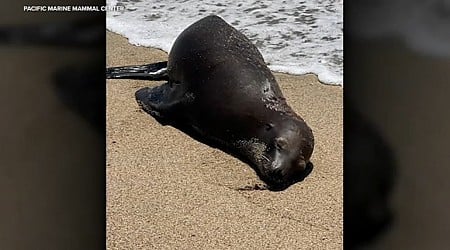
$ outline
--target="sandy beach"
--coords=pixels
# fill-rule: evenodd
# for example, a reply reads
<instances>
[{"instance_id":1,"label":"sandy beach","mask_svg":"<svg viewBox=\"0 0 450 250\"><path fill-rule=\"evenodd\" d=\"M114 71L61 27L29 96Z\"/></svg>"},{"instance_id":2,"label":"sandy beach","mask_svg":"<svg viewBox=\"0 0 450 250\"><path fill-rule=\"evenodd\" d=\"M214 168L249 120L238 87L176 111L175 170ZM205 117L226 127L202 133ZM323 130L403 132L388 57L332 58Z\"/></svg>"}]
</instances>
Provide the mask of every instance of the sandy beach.
<instances>
[{"instance_id":1,"label":"sandy beach","mask_svg":"<svg viewBox=\"0 0 450 250\"><path fill-rule=\"evenodd\" d=\"M305 180L282 192L260 191L242 191L238 189L261 182L250 167L225 153L196 141L173 127L160 125L155 119L139 109L134 97L135 91L146 86L157 86L160 82L125 80L107 80L107 249L343 249L343 87L321 84L314 75L295 76L275 73L284 95L293 109L302 116L313 130L316 142L312 160L315 169ZM130 45L124 37L107 32L107 66L135 65L167 60L167 53L160 50Z\"/></svg>"}]
</instances>

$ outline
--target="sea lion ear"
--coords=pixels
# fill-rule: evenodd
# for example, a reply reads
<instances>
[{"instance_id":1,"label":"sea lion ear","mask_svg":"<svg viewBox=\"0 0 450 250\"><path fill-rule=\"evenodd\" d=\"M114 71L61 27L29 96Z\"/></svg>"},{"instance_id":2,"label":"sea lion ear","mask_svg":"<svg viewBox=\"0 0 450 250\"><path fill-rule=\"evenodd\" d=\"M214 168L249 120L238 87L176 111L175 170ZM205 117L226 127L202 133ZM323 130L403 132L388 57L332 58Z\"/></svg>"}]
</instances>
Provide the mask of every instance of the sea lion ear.
<instances>
[{"instance_id":1,"label":"sea lion ear","mask_svg":"<svg viewBox=\"0 0 450 250\"><path fill-rule=\"evenodd\" d=\"M275 140L275 145L277 149L284 149L286 148L288 143L286 138L282 137L277 137Z\"/></svg>"}]
</instances>

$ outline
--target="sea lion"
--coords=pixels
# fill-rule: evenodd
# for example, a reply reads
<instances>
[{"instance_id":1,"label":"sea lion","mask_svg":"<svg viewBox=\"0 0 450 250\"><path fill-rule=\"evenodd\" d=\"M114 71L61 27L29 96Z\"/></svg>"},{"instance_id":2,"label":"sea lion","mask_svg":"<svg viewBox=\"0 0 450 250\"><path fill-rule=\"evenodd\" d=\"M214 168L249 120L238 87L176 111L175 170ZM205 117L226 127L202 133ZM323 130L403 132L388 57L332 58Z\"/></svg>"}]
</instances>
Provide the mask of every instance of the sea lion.
<instances>
[{"instance_id":1,"label":"sea lion","mask_svg":"<svg viewBox=\"0 0 450 250\"><path fill-rule=\"evenodd\" d=\"M184 30L177 38L170 52L167 64L163 62L148 65L107 68L107 78L125 78L159 80L167 80L167 82L157 87L139 89L135 95L140 107L164 125L170 125L181 130L197 140L222 150L249 164L261 179L268 185L268 189L276 191L283 190L295 183L304 179L312 170L313 164L309 161L313 151L314 139L312 131L301 117L297 115L287 103L273 75L266 65L262 56L256 47L241 33L217 16L208 16L196 22Z\"/></svg>"}]
</instances>

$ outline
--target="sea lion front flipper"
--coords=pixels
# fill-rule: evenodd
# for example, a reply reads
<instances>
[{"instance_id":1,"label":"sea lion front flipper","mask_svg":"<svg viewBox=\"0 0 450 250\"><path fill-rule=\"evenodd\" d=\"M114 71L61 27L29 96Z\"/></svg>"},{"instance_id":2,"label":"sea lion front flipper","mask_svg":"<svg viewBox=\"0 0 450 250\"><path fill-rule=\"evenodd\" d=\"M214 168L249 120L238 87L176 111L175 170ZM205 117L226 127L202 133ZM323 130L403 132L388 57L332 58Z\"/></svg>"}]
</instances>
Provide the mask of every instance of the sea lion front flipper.
<instances>
[{"instance_id":1,"label":"sea lion front flipper","mask_svg":"<svg viewBox=\"0 0 450 250\"><path fill-rule=\"evenodd\" d=\"M106 69L106 79L125 79L146 80L150 80L159 81L168 80L167 69L167 61L159 62L150 64L133 66L129 66L111 67Z\"/></svg>"},{"instance_id":2,"label":"sea lion front flipper","mask_svg":"<svg viewBox=\"0 0 450 250\"><path fill-rule=\"evenodd\" d=\"M148 113L164 125L168 124L170 120L176 119L176 117L172 117L172 114L177 113L184 102L186 98L182 94L182 90L175 90L171 87L169 83L166 83L152 88L146 87L138 90L135 94L135 98L139 105L144 111Z\"/></svg>"}]
</instances>

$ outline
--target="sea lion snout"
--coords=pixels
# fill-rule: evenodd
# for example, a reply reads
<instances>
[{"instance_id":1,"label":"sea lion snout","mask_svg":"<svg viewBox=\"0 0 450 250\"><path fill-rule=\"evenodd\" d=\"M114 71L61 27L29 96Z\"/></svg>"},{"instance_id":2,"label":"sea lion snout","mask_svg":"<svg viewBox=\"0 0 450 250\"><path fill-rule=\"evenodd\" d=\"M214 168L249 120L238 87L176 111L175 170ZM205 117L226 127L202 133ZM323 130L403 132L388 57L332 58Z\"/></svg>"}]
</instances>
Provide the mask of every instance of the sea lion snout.
<instances>
[{"instance_id":1,"label":"sea lion snout","mask_svg":"<svg viewBox=\"0 0 450 250\"><path fill-rule=\"evenodd\" d=\"M295 183L303 181L313 170L313 165L310 161L305 161L302 159L298 159L294 160L290 160L286 161L277 168L273 168L267 172L263 173L262 179L267 183L269 190L274 191L282 191L288 188Z\"/></svg>"},{"instance_id":2,"label":"sea lion snout","mask_svg":"<svg viewBox=\"0 0 450 250\"><path fill-rule=\"evenodd\" d=\"M301 125L298 120L294 120L289 123L285 121L284 127L279 127L278 135L273 139L273 146L269 149L267 157L271 159L271 165L265 168L263 180L269 185L269 189L275 191L281 191L296 183L304 180L313 170L313 165L310 161L314 143L312 138L312 133L307 133L311 130L304 129L303 122Z\"/></svg>"}]
</instances>

